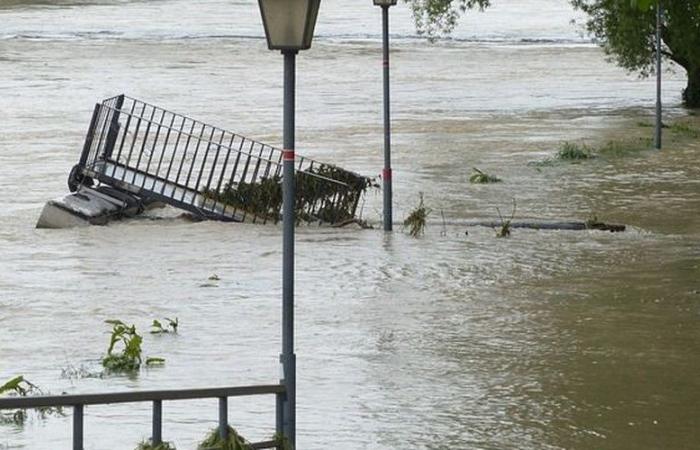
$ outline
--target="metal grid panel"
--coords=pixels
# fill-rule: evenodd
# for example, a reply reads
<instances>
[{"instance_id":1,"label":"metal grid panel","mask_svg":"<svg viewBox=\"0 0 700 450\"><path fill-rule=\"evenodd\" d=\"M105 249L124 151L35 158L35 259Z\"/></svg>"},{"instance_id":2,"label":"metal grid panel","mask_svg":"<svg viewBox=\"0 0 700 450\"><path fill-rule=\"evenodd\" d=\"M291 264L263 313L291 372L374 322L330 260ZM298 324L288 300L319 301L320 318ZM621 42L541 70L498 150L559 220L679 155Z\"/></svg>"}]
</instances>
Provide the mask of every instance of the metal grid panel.
<instances>
[{"instance_id":1,"label":"metal grid panel","mask_svg":"<svg viewBox=\"0 0 700 450\"><path fill-rule=\"evenodd\" d=\"M281 218L281 193L282 153L279 149L135 99L122 95L105 100L96 106L81 158L81 167L85 175L127 191L160 200L211 219L260 222L277 221ZM297 217L303 221L336 222L353 217L363 190L332 177L339 176L344 179L365 179L353 173L300 156L297 165Z\"/></svg>"}]
</instances>

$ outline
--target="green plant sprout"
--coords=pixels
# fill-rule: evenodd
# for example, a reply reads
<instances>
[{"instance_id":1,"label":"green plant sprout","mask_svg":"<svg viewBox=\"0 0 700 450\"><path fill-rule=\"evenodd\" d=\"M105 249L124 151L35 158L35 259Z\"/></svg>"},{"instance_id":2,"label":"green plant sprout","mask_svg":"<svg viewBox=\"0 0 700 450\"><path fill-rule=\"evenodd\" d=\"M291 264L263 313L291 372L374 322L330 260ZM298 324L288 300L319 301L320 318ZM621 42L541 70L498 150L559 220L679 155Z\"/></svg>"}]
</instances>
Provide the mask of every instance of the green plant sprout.
<instances>
[{"instance_id":1,"label":"green plant sprout","mask_svg":"<svg viewBox=\"0 0 700 450\"><path fill-rule=\"evenodd\" d=\"M178 331L179 321L177 317L174 320L166 317L165 320L167 322L167 326L164 327L162 323L158 320L154 319L151 326L152 328L150 332L152 334L163 334L170 333L177 334Z\"/></svg>"},{"instance_id":2,"label":"green plant sprout","mask_svg":"<svg viewBox=\"0 0 700 450\"><path fill-rule=\"evenodd\" d=\"M511 236L512 225L512 221L515 215L517 206L515 198L513 200L513 206L511 215L509 219L505 220L503 217L499 208L496 208L501 222L501 227L497 230L496 237L499 238L505 238Z\"/></svg>"},{"instance_id":3,"label":"green plant sprout","mask_svg":"<svg viewBox=\"0 0 700 450\"><path fill-rule=\"evenodd\" d=\"M120 320L106 320L105 323L112 326L110 341L106 356L103 357L102 364L104 368L111 372L134 372L139 370L143 361L142 354L142 344L143 340L142 336L137 333L135 325L128 325ZM151 358L146 359L146 365L162 365L165 360L161 358ZM116 350L120 345L121 351Z\"/></svg>"}]
</instances>

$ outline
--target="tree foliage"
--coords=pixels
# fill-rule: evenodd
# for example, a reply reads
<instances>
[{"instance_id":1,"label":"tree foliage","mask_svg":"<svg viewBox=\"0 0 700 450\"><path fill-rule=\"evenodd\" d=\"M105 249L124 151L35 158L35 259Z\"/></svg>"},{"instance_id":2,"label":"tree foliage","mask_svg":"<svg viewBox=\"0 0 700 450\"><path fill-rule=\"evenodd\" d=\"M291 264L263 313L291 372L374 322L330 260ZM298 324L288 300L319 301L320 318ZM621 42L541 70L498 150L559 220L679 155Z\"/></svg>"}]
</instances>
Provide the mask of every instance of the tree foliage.
<instances>
[{"instance_id":1,"label":"tree foliage","mask_svg":"<svg viewBox=\"0 0 700 450\"><path fill-rule=\"evenodd\" d=\"M571 0L574 7L583 11L588 15L586 26L610 57L622 67L630 71L636 71L646 77L655 71L654 63L656 55L655 33L656 29L656 0ZM675 62L687 71L688 85L684 93L684 99L687 105L695 107L700 106L700 0L668 0L662 3L662 24L661 29L663 44L661 49L662 57Z\"/></svg>"},{"instance_id":2,"label":"tree foliage","mask_svg":"<svg viewBox=\"0 0 700 450\"><path fill-rule=\"evenodd\" d=\"M442 35L447 35L453 30L461 13L469 9L478 8L482 10L490 6L490 0L406 0L411 6L418 33L427 36L430 40Z\"/></svg>"}]
</instances>

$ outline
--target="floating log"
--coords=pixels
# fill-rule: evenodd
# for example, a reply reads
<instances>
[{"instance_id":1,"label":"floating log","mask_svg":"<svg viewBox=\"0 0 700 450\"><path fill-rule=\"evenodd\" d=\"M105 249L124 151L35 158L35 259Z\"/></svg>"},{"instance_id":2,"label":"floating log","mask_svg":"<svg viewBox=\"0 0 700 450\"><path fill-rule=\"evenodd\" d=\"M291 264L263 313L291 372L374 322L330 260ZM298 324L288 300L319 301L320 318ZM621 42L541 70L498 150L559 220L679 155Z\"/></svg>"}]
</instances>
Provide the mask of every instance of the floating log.
<instances>
[{"instance_id":1,"label":"floating log","mask_svg":"<svg viewBox=\"0 0 700 450\"><path fill-rule=\"evenodd\" d=\"M551 222L540 222L533 221L529 222L510 222L510 228L518 228L540 230L572 230L576 231L583 230L596 230L614 232L623 232L627 229L625 225L613 224L609 224L601 222L587 222L573 221ZM502 221L477 221L466 223L466 226L471 227L478 226L494 228L499 228L503 226Z\"/></svg>"}]
</instances>

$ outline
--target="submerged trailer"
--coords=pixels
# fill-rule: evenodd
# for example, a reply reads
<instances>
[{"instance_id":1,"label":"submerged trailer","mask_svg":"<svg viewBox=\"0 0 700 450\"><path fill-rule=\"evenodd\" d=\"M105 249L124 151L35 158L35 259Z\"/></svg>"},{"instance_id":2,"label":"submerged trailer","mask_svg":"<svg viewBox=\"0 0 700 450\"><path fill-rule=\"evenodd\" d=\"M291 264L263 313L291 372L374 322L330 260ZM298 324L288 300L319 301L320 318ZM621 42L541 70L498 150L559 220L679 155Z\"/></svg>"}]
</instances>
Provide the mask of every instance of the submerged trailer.
<instances>
[{"instance_id":1,"label":"submerged trailer","mask_svg":"<svg viewBox=\"0 0 700 450\"><path fill-rule=\"evenodd\" d=\"M36 226L53 228L106 222L110 218L134 215L153 203L163 203L186 211L199 218L234 222L275 223L282 219L282 150L124 95L120 95L96 104L79 161L70 172L68 186L72 194L47 203ZM296 217L300 222L336 224L354 219L361 196L374 183L371 179L332 165L299 156L296 165Z\"/></svg>"}]
</instances>

